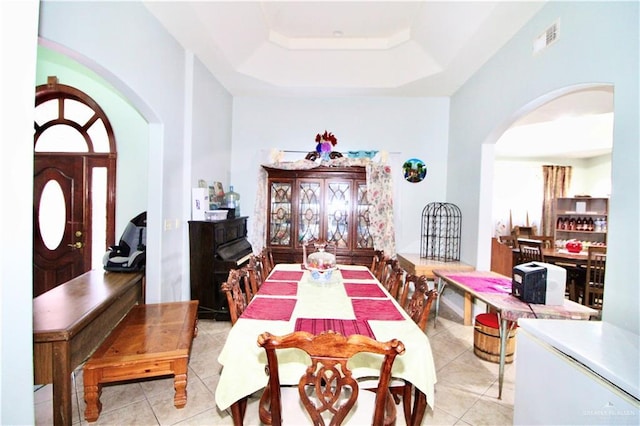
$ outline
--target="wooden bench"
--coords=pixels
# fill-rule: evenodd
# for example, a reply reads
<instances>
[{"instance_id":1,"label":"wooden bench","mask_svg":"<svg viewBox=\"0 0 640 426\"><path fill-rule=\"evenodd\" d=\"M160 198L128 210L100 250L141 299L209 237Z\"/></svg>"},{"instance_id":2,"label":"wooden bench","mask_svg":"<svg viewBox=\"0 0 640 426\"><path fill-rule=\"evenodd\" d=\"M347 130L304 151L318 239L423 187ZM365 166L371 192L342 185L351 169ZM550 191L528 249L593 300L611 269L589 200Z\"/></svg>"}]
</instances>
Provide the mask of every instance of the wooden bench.
<instances>
[{"instance_id":1,"label":"wooden bench","mask_svg":"<svg viewBox=\"0 0 640 426\"><path fill-rule=\"evenodd\" d=\"M94 422L98 419L102 406L100 399L102 384L107 383L170 375L174 375L174 407L183 408L187 401L187 371L192 341L197 333L197 315L198 301L178 302L141 305L134 306L131 310L85 364L83 369L84 381L84 396L86 404L85 419L90 422Z\"/></svg>"}]
</instances>

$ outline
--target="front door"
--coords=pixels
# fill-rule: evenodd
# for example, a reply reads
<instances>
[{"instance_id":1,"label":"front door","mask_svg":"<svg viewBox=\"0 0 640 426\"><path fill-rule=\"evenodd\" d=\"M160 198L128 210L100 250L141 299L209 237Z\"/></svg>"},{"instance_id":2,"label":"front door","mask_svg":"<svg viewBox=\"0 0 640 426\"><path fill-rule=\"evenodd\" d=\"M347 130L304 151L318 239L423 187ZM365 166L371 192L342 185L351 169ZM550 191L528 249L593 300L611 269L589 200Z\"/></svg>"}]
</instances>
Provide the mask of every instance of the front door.
<instances>
[{"instance_id":1,"label":"front door","mask_svg":"<svg viewBox=\"0 0 640 426\"><path fill-rule=\"evenodd\" d=\"M91 230L90 215L86 214L84 157L80 155L63 156L59 155L36 154L34 172L34 268L33 272L35 297L91 269Z\"/></svg>"},{"instance_id":2,"label":"front door","mask_svg":"<svg viewBox=\"0 0 640 426\"><path fill-rule=\"evenodd\" d=\"M35 297L95 267L101 267L102 255L107 247L114 244L115 222L116 146L113 130L105 113L91 97L76 88L58 83L57 77L49 77L47 83L36 87L34 147L33 257L34 261L33 280L33 293Z\"/></svg>"}]
</instances>

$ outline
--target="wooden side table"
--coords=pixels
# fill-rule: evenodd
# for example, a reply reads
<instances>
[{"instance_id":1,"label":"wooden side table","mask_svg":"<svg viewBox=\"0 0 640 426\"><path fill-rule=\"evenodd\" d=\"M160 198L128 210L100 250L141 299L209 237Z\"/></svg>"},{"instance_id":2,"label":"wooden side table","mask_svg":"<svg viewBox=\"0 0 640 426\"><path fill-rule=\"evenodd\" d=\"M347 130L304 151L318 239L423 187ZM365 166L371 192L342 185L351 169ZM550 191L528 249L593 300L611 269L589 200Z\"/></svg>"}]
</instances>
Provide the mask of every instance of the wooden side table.
<instances>
[{"instance_id":1,"label":"wooden side table","mask_svg":"<svg viewBox=\"0 0 640 426\"><path fill-rule=\"evenodd\" d=\"M464 271L474 271L475 267L459 261L446 262L423 258L418 254L397 254L397 258L400 265L404 270L411 274L418 275L424 275L430 280L435 281L436 277L433 272L434 270L463 272ZM435 306L436 311L433 323L435 329L439 313L439 308L441 296L444 286L440 279L433 285L437 288L438 296L436 299ZM465 293L465 325L471 325L470 313L471 301Z\"/></svg>"},{"instance_id":2,"label":"wooden side table","mask_svg":"<svg viewBox=\"0 0 640 426\"><path fill-rule=\"evenodd\" d=\"M418 275L426 275L429 280L434 280L436 276L432 273L434 269L442 270L465 271L471 271L476 269L472 266L459 261L446 262L423 258L418 254L397 254L397 258L400 265L404 270L411 274Z\"/></svg>"},{"instance_id":3,"label":"wooden side table","mask_svg":"<svg viewBox=\"0 0 640 426\"><path fill-rule=\"evenodd\" d=\"M192 340L197 333L197 315L198 301L164 303L134 306L126 316L86 363L83 369L85 403L86 401L85 419L90 422L94 422L98 419L102 406L100 399L102 384L106 383L169 375L174 375L174 386L175 390L174 403L175 408L183 408L187 401L187 370Z\"/></svg>"}]
</instances>

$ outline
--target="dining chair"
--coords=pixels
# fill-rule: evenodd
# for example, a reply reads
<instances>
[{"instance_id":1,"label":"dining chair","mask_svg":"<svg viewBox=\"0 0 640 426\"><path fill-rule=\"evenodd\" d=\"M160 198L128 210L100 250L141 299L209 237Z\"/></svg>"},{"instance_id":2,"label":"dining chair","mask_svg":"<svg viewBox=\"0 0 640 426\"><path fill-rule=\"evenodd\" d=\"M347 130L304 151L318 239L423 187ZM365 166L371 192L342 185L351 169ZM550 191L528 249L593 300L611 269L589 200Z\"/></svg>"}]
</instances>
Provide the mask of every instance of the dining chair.
<instances>
[{"instance_id":1,"label":"dining chair","mask_svg":"<svg viewBox=\"0 0 640 426\"><path fill-rule=\"evenodd\" d=\"M539 240L520 238L517 239L518 251L519 249L518 261L521 265L523 263L534 262L544 262L544 258L542 250L543 242Z\"/></svg>"},{"instance_id":2,"label":"dining chair","mask_svg":"<svg viewBox=\"0 0 640 426\"><path fill-rule=\"evenodd\" d=\"M265 275L263 269L262 263L260 257L255 255L250 255L249 262L246 267L251 290L253 296L257 293L265 279Z\"/></svg>"},{"instance_id":3,"label":"dining chair","mask_svg":"<svg viewBox=\"0 0 640 426\"><path fill-rule=\"evenodd\" d=\"M252 298L251 287L248 277L248 273L246 268L242 268L240 269L231 269L229 272L227 281L221 284L221 289L226 295L230 315L231 323L233 326L244 311Z\"/></svg>"},{"instance_id":4,"label":"dining chair","mask_svg":"<svg viewBox=\"0 0 640 426\"><path fill-rule=\"evenodd\" d=\"M404 274L404 270L399 266L399 262L394 259L392 260L388 260L383 277L381 283L385 289L389 292L392 298L397 299L401 283L402 283Z\"/></svg>"},{"instance_id":5,"label":"dining chair","mask_svg":"<svg viewBox=\"0 0 640 426\"><path fill-rule=\"evenodd\" d=\"M388 273L388 265L394 260L387 256L383 252L376 266L376 270L374 272L374 276L379 280L377 281L384 282L385 278Z\"/></svg>"},{"instance_id":6,"label":"dining chair","mask_svg":"<svg viewBox=\"0 0 640 426\"><path fill-rule=\"evenodd\" d=\"M390 425L395 423L396 411L394 402L388 388L392 367L396 356L405 353L404 344L396 339L384 343L362 335L353 335L346 337L333 331L326 331L316 335L303 331L299 331L282 336L276 336L266 332L258 336L258 345L266 350L268 382L259 404L259 417L262 423L269 425L293 424L340 425L348 415L350 424ZM348 362L355 355L360 353L369 353L382 355L378 387L373 392L360 392L359 382L353 377ZM281 349L297 348L307 353L310 358L310 363L296 386L281 386L277 353Z\"/></svg>"},{"instance_id":7,"label":"dining chair","mask_svg":"<svg viewBox=\"0 0 640 426\"><path fill-rule=\"evenodd\" d=\"M262 267L262 271L264 274L264 280L270 274L273 269L275 265L274 264L272 252L266 247L261 250L260 255L260 260Z\"/></svg>"},{"instance_id":8,"label":"dining chair","mask_svg":"<svg viewBox=\"0 0 640 426\"><path fill-rule=\"evenodd\" d=\"M404 280L404 285L398 301L401 306L418 326L422 330L426 332L431 306L436 299L438 294L436 289L429 290L428 279L426 275L421 275L407 274ZM405 421L408 426L411 423L412 411L412 397L413 385L408 381L401 379L392 378L389 388L397 404L402 400ZM412 290L411 297L409 300L408 295Z\"/></svg>"},{"instance_id":9,"label":"dining chair","mask_svg":"<svg viewBox=\"0 0 640 426\"><path fill-rule=\"evenodd\" d=\"M515 236L509 235L501 235L499 236L498 237L498 242L499 242L508 246L512 248L516 248L517 243L517 239Z\"/></svg>"},{"instance_id":10,"label":"dining chair","mask_svg":"<svg viewBox=\"0 0 640 426\"><path fill-rule=\"evenodd\" d=\"M583 304L592 308L601 310L603 302L604 284L606 260L606 247L602 246L589 246L586 271L586 280L584 290Z\"/></svg>"},{"instance_id":11,"label":"dining chair","mask_svg":"<svg viewBox=\"0 0 640 426\"><path fill-rule=\"evenodd\" d=\"M521 238L529 238L530 236L535 234L533 227L527 226L514 226L511 232L511 233L516 239Z\"/></svg>"},{"instance_id":12,"label":"dining chair","mask_svg":"<svg viewBox=\"0 0 640 426\"><path fill-rule=\"evenodd\" d=\"M553 236L543 235L531 235L526 238L532 240L537 240L542 241L543 250L544 249L550 249L554 248L555 241Z\"/></svg>"},{"instance_id":13,"label":"dining chair","mask_svg":"<svg viewBox=\"0 0 640 426\"><path fill-rule=\"evenodd\" d=\"M382 250L375 250L372 258L372 262L370 268L370 272L375 276L380 263L384 257L384 251Z\"/></svg>"},{"instance_id":14,"label":"dining chair","mask_svg":"<svg viewBox=\"0 0 640 426\"><path fill-rule=\"evenodd\" d=\"M413 294L404 308L407 313L418 326L421 330L426 331L430 312L432 304L437 299L438 294L436 289L429 290L427 276L423 275L418 277L413 276L408 278L414 282L414 289Z\"/></svg>"}]
</instances>

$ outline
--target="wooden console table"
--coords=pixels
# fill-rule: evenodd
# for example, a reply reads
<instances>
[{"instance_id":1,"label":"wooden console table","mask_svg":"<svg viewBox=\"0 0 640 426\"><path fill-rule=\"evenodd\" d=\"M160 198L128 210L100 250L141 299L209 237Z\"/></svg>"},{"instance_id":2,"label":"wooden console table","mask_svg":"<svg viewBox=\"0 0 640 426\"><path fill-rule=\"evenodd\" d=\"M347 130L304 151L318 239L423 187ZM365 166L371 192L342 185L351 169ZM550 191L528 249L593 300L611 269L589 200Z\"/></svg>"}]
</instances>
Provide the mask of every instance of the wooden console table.
<instances>
[{"instance_id":1,"label":"wooden console table","mask_svg":"<svg viewBox=\"0 0 640 426\"><path fill-rule=\"evenodd\" d=\"M187 371L192 341L196 334L198 301L193 301L138 305L134 306L85 364L83 368L84 392L86 405L85 419L90 422L97 422L102 406L100 399L102 384L107 383L170 375L174 375L174 407L183 408L187 402Z\"/></svg>"},{"instance_id":2,"label":"wooden console table","mask_svg":"<svg viewBox=\"0 0 640 426\"><path fill-rule=\"evenodd\" d=\"M436 269L440 270L463 271L471 271L475 269L474 267L459 261L444 262L420 257L420 254L397 254L397 258L400 265L404 270L411 274L418 275L425 275L430 280L434 280L436 276L432 273Z\"/></svg>"},{"instance_id":3,"label":"wooden console table","mask_svg":"<svg viewBox=\"0 0 640 426\"><path fill-rule=\"evenodd\" d=\"M400 265L406 272L419 276L424 275L430 280L436 281L436 277L433 270L441 270L462 272L475 270L475 267L459 261L444 262L420 257L420 254L397 254L397 258ZM442 292L444 288L438 280L434 286L437 290L438 294L435 304L435 311L434 328L436 327L439 314L440 303ZM467 311L467 305L469 302L465 297L465 315ZM467 324L467 320L465 316L465 326Z\"/></svg>"},{"instance_id":4,"label":"wooden console table","mask_svg":"<svg viewBox=\"0 0 640 426\"><path fill-rule=\"evenodd\" d=\"M88 358L136 303L144 303L144 274L138 273L105 272L100 270L93 270L58 286L33 299L34 384L44 384L53 383L53 419L55 425L72 425L71 376L74 369Z\"/></svg>"}]
</instances>

